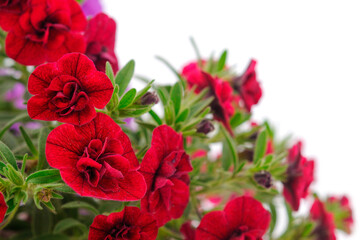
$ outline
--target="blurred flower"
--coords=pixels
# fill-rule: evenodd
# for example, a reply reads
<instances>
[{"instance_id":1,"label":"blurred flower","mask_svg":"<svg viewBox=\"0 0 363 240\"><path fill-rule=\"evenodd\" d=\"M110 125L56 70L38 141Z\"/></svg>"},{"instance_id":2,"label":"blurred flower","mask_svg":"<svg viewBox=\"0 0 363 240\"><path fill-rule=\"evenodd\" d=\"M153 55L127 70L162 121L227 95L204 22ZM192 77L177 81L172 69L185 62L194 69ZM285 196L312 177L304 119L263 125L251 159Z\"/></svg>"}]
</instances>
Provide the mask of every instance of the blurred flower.
<instances>
[{"instance_id":1,"label":"blurred flower","mask_svg":"<svg viewBox=\"0 0 363 240\"><path fill-rule=\"evenodd\" d=\"M0 27L5 31L10 31L15 24L16 24L19 19L20 16L24 11L27 7L27 4L28 0L1 0L0 3Z\"/></svg>"},{"instance_id":2,"label":"blurred flower","mask_svg":"<svg viewBox=\"0 0 363 240\"><path fill-rule=\"evenodd\" d=\"M317 225L316 226L311 235L315 237L316 240L334 240L336 239L335 232L335 228L333 214L328 212L325 207L323 203L318 199L316 199L313 204L311 208L310 213L311 219L315 221Z\"/></svg>"},{"instance_id":3,"label":"blurred flower","mask_svg":"<svg viewBox=\"0 0 363 240\"><path fill-rule=\"evenodd\" d=\"M86 16L93 16L101 12L103 8L101 2L103 1L99 0L85 0L81 6L83 11Z\"/></svg>"},{"instance_id":4,"label":"blurred flower","mask_svg":"<svg viewBox=\"0 0 363 240\"><path fill-rule=\"evenodd\" d=\"M253 105L257 104L260 99L262 95L262 90L258 81L257 80L256 74L255 67L257 63L255 60L251 60L250 64L246 70L241 76L237 77L233 80L233 87L239 94L244 104L244 105L248 112L250 112Z\"/></svg>"},{"instance_id":5,"label":"blurred flower","mask_svg":"<svg viewBox=\"0 0 363 240\"><path fill-rule=\"evenodd\" d=\"M25 104L24 105L24 100L23 96L24 96L26 90L24 85L20 83L15 83L14 87L10 90L5 93L5 100L9 102L13 102L14 106L18 109L22 110L27 108Z\"/></svg>"},{"instance_id":6,"label":"blurred flower","mask_svg":"<svg viewBox=\"0 0 363 240\"><path fill-rule=\"evenodd\" d=\"M152 240L156 239L158 231L156 224L156 222L149 213L143 212L142 213L138 207L126 206L122 212L118 212L112 213L108 216L102 215L97 215L94 219L92 224L90 227L89 235L88 239L91 240L112 239L123 240Z\"/></svg>"},{"instance_id":7,"label":"blurred flower","mask_svg":"<svg viewBox=\"0 0 363 240\"><path fill-rule=\"evenodd\" d=\"M115 74L119 70L118 61L114 49L115 45L116 29L116 22L105 14L104 13L100 13L96 15L96 16L89 20L87 28L85 33L85 37L87 44L86 54L95 64L96 68L100 71L105 72L105 66L107 61L109 61Z\"/></svg>"},{"instance_id":8,"label":"blurred flower","mask_svg":"<svg viewBox=\"0 0 363 240\"><path fill-rule=\"evenodd\" d=\"M202 133L207 134L211 132L215 129L214 126L211 121L207 119L203 119L200 123L197 124L196 128L198 133Z\"/></svg>"},{"instance_id":9,"label":"blurred flower","mask_svg":"<svg viewBox=\"0 0 363 240\"><path fill-rule=\"evenodd\" d=\"M310 185L314 179L314 160L307 160L301 153L302 144L303 143L299 142L290 148L287 160L288 164L287 173L287 177L284 183L283 194L286 200L291 206L294 211L298 211L300 204L300 199L305 198L308 194Z\"/></svg>"},{"instance_id":10,"label":"blurred flower","mask_svg":"<svg viewBox=\"0 0 363 240\"><path fill-rule=\"evenodd\" d=\"M334 214L334 221L337 228L342 230L349 234L352 232L353 223L354 223L353 217L353 213L351 208L349 200L346 196L341 196L343 197L329 197L326 203L327 209Z\"/></svg>"},{"instance_id":11,"label":"blurred flower","mask_svg":"<svg viewBox=\"0 0 363 240\"><path fill-rule=\"evenodd\" d=\"M185 240L195 240L195 233L196 231L194 227L192 226L190 221L183 223L180 229L180 231L182 234L184 238L182 239Z\"/></svg>"},{"instance_id":12,"label":"blurred flower","mask_svg":"<svg viewBox=\"0 0 363 240\"><path fill-rule=\"evenodd\" d=\"M223 211L214 211L207 214L203 217L196 231L196 240L217 239L262 239L269 226L270 220L270 213L266 210L260 202L251 197L243 196L234 199L227 203Z\"/></svg>"}]
</instances>

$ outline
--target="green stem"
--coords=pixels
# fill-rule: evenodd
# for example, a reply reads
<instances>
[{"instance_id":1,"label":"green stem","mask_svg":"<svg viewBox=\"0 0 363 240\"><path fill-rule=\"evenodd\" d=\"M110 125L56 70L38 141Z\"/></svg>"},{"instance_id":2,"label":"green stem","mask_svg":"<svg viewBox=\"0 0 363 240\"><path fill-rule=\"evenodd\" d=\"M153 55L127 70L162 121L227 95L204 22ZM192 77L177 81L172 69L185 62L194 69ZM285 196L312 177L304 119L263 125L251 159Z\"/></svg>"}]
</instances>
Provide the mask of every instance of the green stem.
<instances>
[{"instance_id":1,"label":"green stem","mask_svg":"<svg viewBox=\"0 0 363 240\"><path fill-rule=\"evenodd\" d=\"M3 223L0 227L0 231L6 227L12 220L15 216L19 207L20 203L20 201L16 206L12 212Z\"/></svg>"}]
</instances>

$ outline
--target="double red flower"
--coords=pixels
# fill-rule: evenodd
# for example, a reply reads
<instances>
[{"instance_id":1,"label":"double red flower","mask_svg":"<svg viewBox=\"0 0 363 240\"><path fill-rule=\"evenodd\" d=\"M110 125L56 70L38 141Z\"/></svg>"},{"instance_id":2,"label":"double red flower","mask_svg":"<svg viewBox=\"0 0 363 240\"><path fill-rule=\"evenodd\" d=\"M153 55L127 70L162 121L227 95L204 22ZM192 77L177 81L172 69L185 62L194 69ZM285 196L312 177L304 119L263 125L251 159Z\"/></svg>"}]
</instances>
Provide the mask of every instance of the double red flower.
<instances>
[{"instance_id":1,"label":"double red flower","mask_svg":"<svg viewBox=\"0 0 363 240\"><path fill-rule=\"evenodd\" d=\"M109 78L103 73L96 70L93 62L84 55L79 53L72 53L64 56L56 63L50 63L42 65L36 68L29 78L28 85L28 91L34 95L28 102L28 114L33 119L45 120L49 121L56 120L62 122L78 125L82 125L91 121L96 115L95 107L100 109L104 108L111 98L113 91L113 86Z\"/></svg>"},{"instance_id":2,"label":"double red flower","mask_svg":"<svg viewBox=\"0 0 363 240\"><path fill-rule=\"evenodd\" d=\"M329 213L326 209L323 203L318 199L316 199L311 208L310 213L311 219L315 221L317 225L315 229L313 230L312 235L316 237L316 240L336 240L335 231L334 218L332 213Z\"/></svg>"},{"instance_id":3,"label":"double red flower","mask_svg":"<svg viewBox=\"0 0 363 240\"><path fill-rule=\"evenodd\" d=\"M352 227L354 223L353 217L353 213L349 200L346 196L341 196L343 197L329 197L327 201L327 204L332 206L333 209L338 208L338 212L339 216L334 217L336 227L344 231L348 234L352 232ZM346 214L341 214L342 212Z\"/></svg>"},{"instance_id":4,"label":"double red flower","mask_svg":"<svg viewBox=\"0 0 363 240\"><path fill-rule=\"evenodd\" d=\"M233 133L229 122L230 118L234 113L234 109L232 105L233 95L232 97L233 90L228 82L222 80L216 77L213 77L209 74L201 70L197 63L193 62L184 67L182 71L182 75L187 81L190 87L196 86L196 93L198 93L205 88L209 88L208 97L212 96L214 99L210 106L213 113L215 119L221 122L229 132L233 135Z\"/></svg>"},{"instance_id":5,"label":"double red flower","mask_svg":"<svg viewBox=\"0 0 363 240\"><path fill-rule=\"evenodd\" d=\"M103 13L99 13L89 21L86 31L85 36L87 43L86 54L95 64L96 68L100 71L105 72L105 65L107 61L109 61L115 73L118 71L118 61L114 51L115 44L116 26L116 22L105 14Z\"/></svg>"},{"instance_id":6,"label":"double red flower","mask_svg":"<svg viewBox=\"0 0 363 240\"><path fill-rule=\"evenodd\" d=\"M287 177L284 183L283 194L286 200L291 206L293 210L298 211L300 204L300 200L308 195L309 191L309 185L313 182L314 178L314 160L308 160L302 155L301 151L302 143L298 141L289 151L287 160L288 162Z\"/></svg>"},{"instance_id":7,"label":"double red flower","mask_svg":"<svg viewBox=\"0 0 363 240\"><path fill-rule=\"evenodd\" d=\"M69 124L63 124L54 129L48 136L46 144L46 155L49 166L59 169L63 180L75 191L82 196L94 197L107 200L131 201L140 199L145 195L146 189L145 181L142 175L138 172L139 164L132 148L131 143L128 137L114 121L108 116L99 112L96 117L89 123L79 127Z\"/></svg>"},{"instance_id":8,"label":"double red flower","mask_svg":"<svg viewBox=\"0 0 363 240\"><path fill-rule=\"evenodd\" d=\"M269 226L270 220L270 213L264 209L261 203L251 197L243 196L234 199L227 203L223 211L214 211L205 215L202 220L196 231L196 240L219 240L223 239L228 240L241 240L245 239L254 240L262 240L262 238Z\"/></svg>"},{"instance_id":9,"label":"double red flower","mask_svg":"<svg viewBox=\"0 0 363 240\"><path fill-rule=\"evenodd\" d=\"M161 226L170 220L178 218L181 216L189 201L189 178L188 174L192 169L191 163L189 157L185 152L183 148L183 139L182 135L177 133L169 126L163 125L154 129L151 143L151 147L146 153L141 164L140 172L144 175L148 190L145 196L141 201L141 209L152 214L157 221L157 225Z\"/></svg>"},{"instance_id":10,"label":"double red flower","mask_svg":"<svg viewBox=\"0 0 363 240\"><path fill-rule=\"evenodd\" d=\"M112 213L109 216L101 215L96 216L90 228L88 240L109 240L113 239L122 240L122 239L129 240L152 240L156 239L158 231L155 220L149 213L141 212L139 208L135 207L125 207L122 212Z\"/></svg>"},{"instance_id":11,"label":"double red flower","mask_svg":"<svg viewBox=\"0 0 363 240\"><path fill-rule=\"evenodd\" d=\"M244 73L239 77L235 78L233 81L233 86L235 90L239 93L239 95L243 102L244 107L246 108L248 112L250 112L253 105L257 104L259 101L262 95L262 90L260 86L260 84L257 80L257 75L255 69L255 67L257 63L255 60L251 60L251 61L248 67Z\"/></svg>"},{"instance_id":12,"label":"double red flower","mask_svg":"<svg viewBox=\"0 0 363 240\"><path fill-rule=\"evenodd\" d=\"M4 196L2 192L0 192L0 223L4 222L3 221L8 208L7 204L6 204Z\"/></svg>"},{"instance_id":13,"label":"double red flower","mask_svg":"<svg viewBox=\"0 0 363 240\"><path fill-rule=\"evenodd\" d=\"M78 3L74 0L30 0L26 1L16 0L8 0L8 10L13 4L16 9L16 13L12 14L11 17L2 16L0 23L9 32L6 38L6 42L5 47L7 55L20 63L26 65L38 65L46 61L51 62L56 61L62 56L67 53L74 52L85 52L86 44L83 34L87 24L87 20Z\"/></svg>"}]
</instances>

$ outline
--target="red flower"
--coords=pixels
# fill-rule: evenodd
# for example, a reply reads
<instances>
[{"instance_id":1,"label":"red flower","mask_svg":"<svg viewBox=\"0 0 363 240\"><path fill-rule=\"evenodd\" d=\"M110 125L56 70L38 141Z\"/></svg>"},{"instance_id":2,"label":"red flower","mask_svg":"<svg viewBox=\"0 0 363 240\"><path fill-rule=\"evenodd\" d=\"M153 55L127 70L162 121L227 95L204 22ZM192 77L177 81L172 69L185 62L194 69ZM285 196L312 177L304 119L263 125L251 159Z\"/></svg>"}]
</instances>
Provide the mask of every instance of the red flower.
<instances>
[{"instance_id":1,"label":"red flower","mask_svg":"<svg viewBox=\"0 0 363 240\"><path fill-rule=\"evenodd\" d=\"M335 231L335 227L334 223L333 214L327 212L324 205L320 200L316 199L312 206L310 211L311 219L317 222L317 227L313 230L312 235L316 237L316 240L335 240L336 238L334 231Z\"/></svg>"},{"instance_id":2,"label":"red flower","mask_svg":"<svg viewBox=\"0 0 363 240\"><path fill-rule=\"evenodd\" d=\"M13 26L14 25L15 25L19 18L22 13L23 13L27 6L27 1L29 0L0 0L0 27L5 31L10 31Z\"/></svg>"},{"instance_id":3,"label":"red flower","mask_svg":"<svg viewBox=\"0 0 363 240\"><path fill-rule=\"evenodd\" d=\"M46 120L50 121L57 120L61 122L69 123L77 125L82 125L91 121L96 115L95 107L103 109L111 98L113 91L112 83L104 73L97 71L92 61L88 59L85 55L77 53L72 53L64 56L56 63L50 63L42 65L36 68L29 78L28 87L29 92L34 95L28 102L28 110L29 116L33 119Z\"/></svg>"},{"instance_id":4,"label":"red flower","mask_svg":"<svg viewBox=\"0 0 363 240\"><path fill-rule=\"evenodd\" d=\"M84 52L86 47L84 38L82 34L86 27L87 21L78 3L74 0L29 0L27 9L14 24L11 29L6 38L6 42L5 46L7 55L20 63L26 65L37 65L47 61L52 62L56 61L62 56L67 53L74 52ZM8 22L3 24L10 24Z\"/></svg>"},{"instance_id":5,"label":"red flower","mask_svg":"<svg viewBox=\"0 0 363 240\"><path fill-rule=\"evenodd\" d=\"M4 196L2 192L0 190L0 223L4 222L3 221L8 208L7 204L6 204Z\"/></svg>"},{"instance_id":6,"label":"red flower","mask_svg":"<svg viewBox=\"0 0 363 240\"><path fill-rule=\"evenodd\" d=\"M234 109L232 105L233 98L232 94L233 90L229 84L221 79L214 77L207 73L202 71L197 62L192 62L183 68L181 75L186 79L189 87L196 87L195 92L198 93L208 86L210 90L207 96L209 97L213 95L214 99L210 106L213 113L215 119L221 122L232 135L234 135L229 122L230 117L234 114Z\"/></svg>"},{"instance_id":7,"label":"red flower","mask_svg":"<svg viewBox=\"0 0 363 240\"><path fill-rule=\"evenodd\" d=\"M329 197L327 202L328 206L332 206L332 210L333 209L337 211L337 215L334 214L334 220L336 227L344 231L349 234L352 232L352 227L354 223L353 216L353 212L351 208L349 200L346 196L342 196L341 198L335 197Z\"/></svg>"},{"instance_id":8,"label":"red flower","mask_svg":"<svg viewBox=\"0 0 363 240\"><path fill-rule=\"evenodd\" d=\"M202 220L196 231L196 240L219 240L223 239L234 240L241 240L245 239L252 240L261 240L268 228L270 221L270 215L268 211L264 209L261 203L251 197L243 196L232 200L226 205L223 211L214 211L205 215Z\"/></svg>"},{"instance_id":9,"label":"red flower","mask_svg":"<svg viewBox=\"0 0 363 240\"><path fill-rule=\"evenodd\" d=\"M287 178L284 183L284 187L283 194L286 200L291 206L293 210L298 211L300 204L300 199L304 198L308 195L309 185L313 182L314 178L314 161L312 160L308 161L301 153L301 149L302 143L298 141L289 151L287 162L288 160Z\"/></svg>"},{"instance_id":10,"label":"red flower","mask_svg":"<svg viewBox=\"0 0 363 240\"><path fill-rule=\"evenodd\" d=\"M182 234L184 238L182 239L187 240L195 240L195 236L196 232L195 228L192 226L190 221L183 223L180 229L180 231Z\"/></svg>"},{"instance_id":11,"label":"red flower","mask_svg":"<svg viewBox=\"0 0 363 240\"><path fill-rule=\"evenodd\" d=\"M146 153L141 164L140 172L144 175L148 190L145 196L141 201L141 206L142 210L151 213L157 221L157 226L162 226L171 219L175 219L181 216L189 201L189 178L188 174L192 169L189 157L185 152L183 148L183 137L168 126L163 125L154 129L151 143L151 147Z\"/></svg>"},{"instance_id":12,"label":"red flower","mask_svg":"<svg viewBox=\"0 0 363 240\"><path fill-rule=\"evenodd\" d=\"M69 124L64 124L57 127L49 134L46 145L46 155L49 166L59 169L63 180L74 190L82 196L86 196L109 200L128 201L138 200L142 198L146 191L146 185L143 176L138 172L139 164L131 145L129 138L113 120L108 116L99 112L95 119L89 123L80 127Z\"/></svg>"},{"instance_id":13,"label":"red flower","mask_svg":"<svg viewBox=\"0 0 363 240\"><path fill-rule=\"evenodd\" d=\"M118 71L118 61L114 51L115 40L116 28L116 24L114 20L103 13L99 13L89 21L88 26L86 30L85 36L87 43L86 55L95 63L96 67L100 71L105 72L105 65L107 61L109 61L115 73Z\"/></svg>"},{"instance_id":14,"label":"red flower","mask_svg":"<svg viewBox=\"0 0 363 240\"><path fill-rule=\"evenodd\" d=\"M250 112L253 105L257 104L260 99L262 95L262 91L259 83L256 76L255 67L257 63L255 60L251 60L251 61L248 67L242 76L238 77L233 80L233 85L234 89L238 92L248 112Z\"/></svg>"},{"instance_id":15,"label":"red flower","mask_svg":"<svg viewBox=\"0 0 363 240\"><path fill-rule=\"evenodd\" d=\"M88 240L110 240L114 239L121 240L123 239L128 240L153 240L157 238L158 229L155 221L150 214L141 212L139 208L135 207L128 207L126 206L122 212L112 213L109 216L101 215L96 216L90 228Z\"/></svg>"}]
</instances>

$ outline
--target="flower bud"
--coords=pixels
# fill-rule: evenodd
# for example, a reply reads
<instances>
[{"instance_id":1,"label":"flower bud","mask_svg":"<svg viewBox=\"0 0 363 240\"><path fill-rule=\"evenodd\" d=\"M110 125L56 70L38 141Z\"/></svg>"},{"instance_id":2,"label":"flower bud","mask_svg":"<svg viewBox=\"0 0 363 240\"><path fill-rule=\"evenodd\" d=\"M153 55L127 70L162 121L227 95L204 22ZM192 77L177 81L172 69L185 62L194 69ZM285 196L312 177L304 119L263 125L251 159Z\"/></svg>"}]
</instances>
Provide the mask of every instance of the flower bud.
<instances>
[{"instance_id":1,"label":"flower bud","mask_svg":"<svg viewBox=\"0 0 363 240\"><path fill-rule=\"evenodd\" d=\"M157 104L159 101L159 99L156 93L154 92L147 92L147 93L143 95L140 99L140 104L142 105L146 105Z\"/></svg>"},{"instance_id":2,"label":"flower bud","mask_svg":"<svg viewBox=\"0 0 363 240\"><path fill-rule=\"evenodd\" d=\"M45 202L49 202L51 200L52 196L52 190L48 189L43 189L37 193L37 196L40 201Z\"/></svg>"},{"instance_id":3,"label":"flower bud","mask_svg":"<svg viewBox=\"0 0 363 240\"><path fill-rule=\"evenodd\" d=\"M270 173L266 171L260 171L262 172L255 173L254 176L254 180L260 185L266 188L270 188L272 185L272 178Z\"/></svg>"},{"instance_id":4,"label":"flower bud","mask_svg":"<svg viewBox=\"0 0 363 240\"><path fill-rule=\"evenodd\" d=\"M207 119L203 119L196 127L197 128L197 132L200 133L208 134L210 132L214 130L214 126L211 121Z\"/></svg>"}]
</instances>

